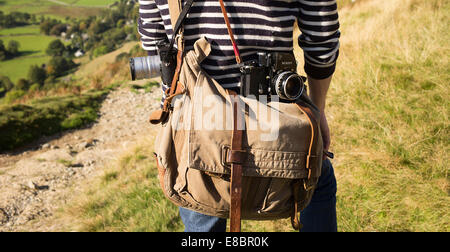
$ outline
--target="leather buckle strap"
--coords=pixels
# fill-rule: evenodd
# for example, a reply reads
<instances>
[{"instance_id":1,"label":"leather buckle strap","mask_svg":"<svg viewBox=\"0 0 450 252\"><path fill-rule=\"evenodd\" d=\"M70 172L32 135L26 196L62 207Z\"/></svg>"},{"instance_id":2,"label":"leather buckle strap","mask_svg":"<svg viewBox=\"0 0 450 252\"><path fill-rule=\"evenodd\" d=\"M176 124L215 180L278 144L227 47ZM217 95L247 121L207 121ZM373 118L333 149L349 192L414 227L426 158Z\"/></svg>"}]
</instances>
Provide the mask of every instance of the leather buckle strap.
<instances>
[{"instance_id":1,"label":"leather buckle strap","mask_svg":"<svg viewBox=\"0 0 450 252\"><path fill-rule=\"evenodd\" d=\"M221 163L223 166L230 167L233 163L236 164L244 164L247 159L248 159L249 153L245 150L231 150L229 146L222 146L221 155Z\"/></svg>"},{"instance_id":2,"label":"leather buckle strap","mask_svg":"<svg viewBox=\"0 0 450 252\"><path fill-rule=\"evenodd\" d=\"M237 99L230 99L233 101L231 104L233 112L233 128L231 142L231 149L228 153L227 160L231 162L231 170L230 193L230 232L241 232L241 217L242 195L242 178L243 168L242 164L244 160L244 151L242 150L243 144L243 138L244 130L238 128L238 108ZM227 90L228 94L236 97L237 93L231 90Z\"/></svg>"},{"instance_id":3,"label":"leather buckle strap","mask_svg":"<svg viewBox=\"0 0 450 252\"><path fill-rule=\"evenodd\" d=\"M244 150L229 150L226 155L226 162L232 164L243 164L247 158L247 152Z\"/></svg>"}]
</instances>

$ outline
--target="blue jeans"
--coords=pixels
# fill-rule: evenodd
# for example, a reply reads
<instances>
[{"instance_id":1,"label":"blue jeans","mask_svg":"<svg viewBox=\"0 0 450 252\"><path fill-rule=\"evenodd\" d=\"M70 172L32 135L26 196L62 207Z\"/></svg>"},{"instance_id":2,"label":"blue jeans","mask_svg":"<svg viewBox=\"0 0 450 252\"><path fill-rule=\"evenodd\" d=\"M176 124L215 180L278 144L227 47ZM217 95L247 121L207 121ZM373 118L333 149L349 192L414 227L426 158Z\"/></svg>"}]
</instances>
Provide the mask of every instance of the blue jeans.
<instances>
[{"instance_id":1,"label":"blue jeans","mask_svg":"<svg viewBox=\"0 0 450 252\"><path fill-rule=\"evenodd\" d=\"M328 158L323 163L321 176L320 176L317 187L314 193L310 204L302 211L300 220L303 225L301 232L337 232L336 209L336 194L337 186L333 167ZM180 207L180 215L185 227L185 232L225 232L226 228L227 220L220 218L206 215Z\"/></svg>"}]
</instances>

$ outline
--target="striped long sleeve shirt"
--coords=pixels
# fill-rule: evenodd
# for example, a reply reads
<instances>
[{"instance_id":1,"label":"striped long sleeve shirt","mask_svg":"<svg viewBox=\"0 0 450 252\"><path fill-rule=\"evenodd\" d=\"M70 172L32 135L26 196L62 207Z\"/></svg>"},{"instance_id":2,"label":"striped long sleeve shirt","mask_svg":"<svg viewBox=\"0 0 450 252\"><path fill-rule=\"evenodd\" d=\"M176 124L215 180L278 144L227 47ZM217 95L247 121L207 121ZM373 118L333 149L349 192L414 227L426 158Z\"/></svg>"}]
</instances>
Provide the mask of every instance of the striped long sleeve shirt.
<instances>
[{"instance_id":1,"label":"striped long sleeve shirt","mask_svg":"<svg viewBox=\"0 0 450 252\"><path fill-rule=\"evenodd\" d=\"M298 38L299 46L303 49L305 61L304 69L309 76L316 79L323 79L332 75L334 71L339 52L339 40L340 34L336 0L224 0L232 28L243 61L254 60L258 51L293 51L293 24L297 19L301 34ZM202 68L225 88L239 87L240 75L239 67L236 63L234 53L220 7L219 0L198 0L194 3L184 24L185 49L190 50L197 39L205 37L211 42L212 50L210 54L202 63ZM172 38L173 33L167 0L139 0L139 14L138 27L141 37L142 47L151 55L157 55L156 43L161 40Z\"/></svg>"}]
</instances>

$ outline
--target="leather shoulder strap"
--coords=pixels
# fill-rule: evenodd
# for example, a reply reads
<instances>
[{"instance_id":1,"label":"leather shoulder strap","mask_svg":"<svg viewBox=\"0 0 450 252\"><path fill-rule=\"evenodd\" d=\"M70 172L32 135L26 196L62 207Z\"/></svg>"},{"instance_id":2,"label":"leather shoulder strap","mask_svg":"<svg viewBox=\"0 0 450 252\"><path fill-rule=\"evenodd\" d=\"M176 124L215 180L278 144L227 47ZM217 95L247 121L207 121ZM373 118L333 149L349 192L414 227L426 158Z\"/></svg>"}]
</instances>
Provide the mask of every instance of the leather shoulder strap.
<instances>
[{"instance_id":1,"label":"leather shoulder strap","mask_svg":"<svg viewBox=\"0 0 450 252\"><path fill-rule=\"evenodd\" d=\"M170 43L169 50L172 50L174 43L177 42L178 50L184 51L183 34L183 27L182 25L188 14L195 0L187 0L183 8L180 0L168 0L169 10L171 18L171 22L173 31L173 35Z\"/></svg>"},{"instance_id":2,"label":"leather shoulder strap","mask_svg":"<svg viewBox=\"0 0 450 252\"><path fill-rule=\"evenodd\" d=\"M231 149L228 154L227 161L231 163L230 200L230 232L241 232L241 217L242 195L242 183L243 163L246 157L245 152L243 149L243 141L244 129L240 129L238 122L239 113L238 112L238 101L239 97L238 97L237 93L231 90L226 90L231 97L231 106L233 110L233 126L231 142Z\"/></svg>"},{"instance_id":3,"label":"leather shoulder strap","mask_svg":"<svg viewBox=\"0 0 450 252\"><path fill-rule=\"evenodd\" d=\"M169 11L172 27L175 27L175 25L181 12L181 0L168 0L168 5Z\"/></svg>"},{"instance_id":4,"label":"leather shoulder strap","mask_svg":"<svg viewBox=\"0 0 450 252\"><path fill-rule=\"evenodd\" d=\"M223 0L219 0L220 5L221 9L227 29L232 44L236 59L236 61L238 65L242 62L237 44L234 37L228 16Z\"/></svg>"}]
</instances>

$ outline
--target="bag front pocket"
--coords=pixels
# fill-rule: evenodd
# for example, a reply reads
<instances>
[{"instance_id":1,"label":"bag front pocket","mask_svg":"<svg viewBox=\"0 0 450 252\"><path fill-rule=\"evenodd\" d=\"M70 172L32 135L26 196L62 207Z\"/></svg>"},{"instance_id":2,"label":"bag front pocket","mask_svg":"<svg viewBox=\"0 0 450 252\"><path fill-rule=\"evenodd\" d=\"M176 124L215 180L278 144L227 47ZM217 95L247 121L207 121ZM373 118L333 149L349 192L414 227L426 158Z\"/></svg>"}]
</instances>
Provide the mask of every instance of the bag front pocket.
<instances>
[{"instance_id":1,"label":"bag front pocket","mask_svg":"<svg viewBox=\"0 0 450 252\"><path fill-rule=\"evenodd\" d=\"M289 179L279 178L271 178L271 182L269 188L267 189L266 194L263 205L261 209L261 213L274 214L281 213L286 211L292 208L293 204L292 185L293 180Z\"/></svg>"}]
</instances>

